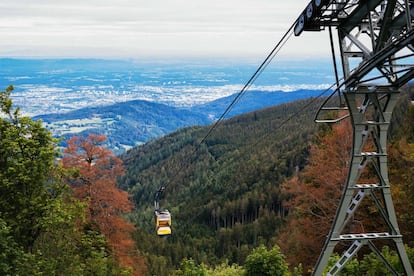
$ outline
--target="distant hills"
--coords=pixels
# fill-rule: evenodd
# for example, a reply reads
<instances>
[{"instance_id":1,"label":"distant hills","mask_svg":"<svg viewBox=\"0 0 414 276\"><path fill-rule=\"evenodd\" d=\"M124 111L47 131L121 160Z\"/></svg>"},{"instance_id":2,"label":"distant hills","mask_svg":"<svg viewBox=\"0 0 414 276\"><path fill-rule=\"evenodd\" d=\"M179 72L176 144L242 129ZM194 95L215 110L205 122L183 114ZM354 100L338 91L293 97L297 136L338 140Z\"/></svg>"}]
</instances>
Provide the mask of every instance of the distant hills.
<instances>
[{"instance_id":1,"label":"distant hills","mask_svg":"<svg viewBox=\"0 0 414 276\"><path fill-rule=\"evenodd\" d=\"M128 101L104 106L87 107L65 113L46 114L33 117L34 120L41 119L50 130L57 136L66 138L76 135L85 135L90 132L108 135L108 147L118 154L130 148L167 134L184 127L211 124L214 120L218 119L237 95L237 93L228 97L224 97L201 105L197 105L187 108L181 108L153 102L141 100ZM249 91L244 94L231 110L228 117L237 115L282 103L290 102L296 100L321 95L321 90L298 90L300 91L286 92L279 91L273 92Z\"/></svg>"},{"instance_id":2,"label":"distant hills","mask_svg":"<svg viewBox=\"0 0 414 276\"><path fill-rule=\"evenodd\" d=\"M89 131L107 135L108 141L107 146L116 153L121 153L130 148L167 134L183 127L209 124L221 116L228 107L249 77L257 68L257 64L241 62L185 61L161 61L86 59L24 59L0 58L0 84L4 87L14 85L12 96L14 105L20 107L23 113L35 119L41 119L50 130L58 137L67 138L74 135L86 135ZM281 61L268 67L243 96L235 104L228 114L227 118L271 106L318 95L333 82L330 63L325 61L309 62Z\"/></svg>"},{"instance_id":3,"label":"distant hills","mask_svg":"<svg viewBox=\"0 0 414 276\"><path fill-rule=\"evenodd\" d=\"M115 152L121 152L136 145L144 143L154 138L162 136L179 128L194 125L203 125L209 123L209 120L202 114L189 110L172 107L162 104L139 100L136 100L107 106L84 108L66 113L56 114L50 114L33 117L36 120L41 119L50 130L57 136L67 138L76 135L85 135L90 132L94 133L103 134L107 136L108 147Z\"/></svg>"}]
</instances>

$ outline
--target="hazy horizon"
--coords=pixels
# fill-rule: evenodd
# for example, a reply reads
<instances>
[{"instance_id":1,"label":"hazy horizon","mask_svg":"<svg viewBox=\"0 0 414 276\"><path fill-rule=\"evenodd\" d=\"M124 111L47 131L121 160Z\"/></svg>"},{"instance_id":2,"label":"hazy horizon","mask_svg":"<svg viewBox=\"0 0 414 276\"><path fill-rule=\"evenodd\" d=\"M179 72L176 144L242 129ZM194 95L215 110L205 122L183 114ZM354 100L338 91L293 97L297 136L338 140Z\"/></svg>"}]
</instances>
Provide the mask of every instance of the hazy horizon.
<instances>
[{"instance_id":1,"label":"hazy horizon","mask_svg":"<svg viewBox=\"0 0 414 276\"><path fill-rule=\"evenodd\" d=\"M187 0L152 1L108 0L59 1L49 0L40 0L35 2L28 0L0 3L0 8L3 12L0 21L0 57L35 58L104 58L115 59L126 58L151 60L176 59L231 59L262 60L270 51L297 18L309 1L305 0L287 2L280 0L230 0L226 1L210 0L191 1ZM287 59L304 59L312 57L323 57L329 55L329 42L327 34L313 32L299 37L292 37L281 51L278 58Z\"/></svg>"}]
</instances>

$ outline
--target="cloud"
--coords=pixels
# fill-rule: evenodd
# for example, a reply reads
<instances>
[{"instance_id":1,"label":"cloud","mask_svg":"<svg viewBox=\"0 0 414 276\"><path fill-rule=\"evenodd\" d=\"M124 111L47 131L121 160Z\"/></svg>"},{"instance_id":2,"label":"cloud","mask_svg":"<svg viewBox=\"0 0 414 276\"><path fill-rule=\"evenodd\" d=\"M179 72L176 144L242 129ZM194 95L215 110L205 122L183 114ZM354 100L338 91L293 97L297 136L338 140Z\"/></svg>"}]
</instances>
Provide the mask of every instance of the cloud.
<instances>
[{"instance_id":1,"label":"cloud","mask_svg":"<svg viewBox=\"0 0 414 276\"><path fill-rule=\"evenodd\" d=\"M20 0L1 3L2 16L0 20L0 56L99 56L104 57L179 56L230 56L257 55L271 49L275 43L296 19L309 1L261 0L114 0L73 0L69 1L41 0L36 1ZM299 55L303 52L314 53L312 49L301 49L299 44L286 52L290 55Z\"/></svg>"}]
</instances>

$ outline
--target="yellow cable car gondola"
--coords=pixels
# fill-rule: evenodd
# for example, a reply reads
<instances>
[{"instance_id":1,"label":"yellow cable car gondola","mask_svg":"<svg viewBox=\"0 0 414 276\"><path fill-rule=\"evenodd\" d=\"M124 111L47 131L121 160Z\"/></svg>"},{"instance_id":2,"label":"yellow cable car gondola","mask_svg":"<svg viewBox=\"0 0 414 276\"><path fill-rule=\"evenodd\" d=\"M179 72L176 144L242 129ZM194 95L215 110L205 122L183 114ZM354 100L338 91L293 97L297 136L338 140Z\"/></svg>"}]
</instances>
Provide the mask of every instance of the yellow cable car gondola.
<instances>
[{"instance_id":1,"label":"yellow cable car gondola","mask_svg":"<svg viewBox=\"0 0 414 276\"><path fill-rule=\"evenodd\" d=\"M167 236L172 234L171 225L171 215L169 211L167 210L160 210L159 207L159 199L165 188L163 185L155 194L154 201L155 212L153 213L155 214L156 232L158 236Z\"/></svg>"},{"instance_id":2,"label":"yellow cable car gondola","mask_svg":"<svg viewBox=\"0 0 414 276\"><path fill-rule=\"evenodd\" d=\"M156 223L156 231L158 236L162 236L171 235L172 231L171 230L171 215L169 211L167 210L162 211L158 210L155 211Z\"/></svg>"}]
</instances>

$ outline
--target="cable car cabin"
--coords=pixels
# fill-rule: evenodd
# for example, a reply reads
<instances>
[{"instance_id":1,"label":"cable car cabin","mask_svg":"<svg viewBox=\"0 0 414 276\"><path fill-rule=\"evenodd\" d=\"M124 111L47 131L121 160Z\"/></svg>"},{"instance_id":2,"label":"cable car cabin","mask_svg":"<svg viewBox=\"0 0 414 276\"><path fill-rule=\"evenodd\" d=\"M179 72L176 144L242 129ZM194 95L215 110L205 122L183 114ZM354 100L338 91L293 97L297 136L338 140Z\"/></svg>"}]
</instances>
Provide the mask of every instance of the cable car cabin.
<instances>
[{"instance_id":1,"label":"cable car cabin","mask_svg":"<svg viewBox=\"0 0 414 276\"><path fill-rule=\"evenodd\" d=\"M158 236L164 236L171 235L172 231L171 230L171 216L169 211L167 210L163 211L157 210L155 211L156 225L156 231Z\"/></svg>"}]
</instances>

